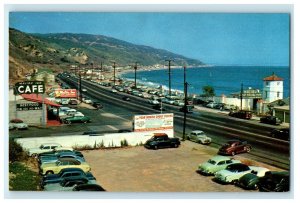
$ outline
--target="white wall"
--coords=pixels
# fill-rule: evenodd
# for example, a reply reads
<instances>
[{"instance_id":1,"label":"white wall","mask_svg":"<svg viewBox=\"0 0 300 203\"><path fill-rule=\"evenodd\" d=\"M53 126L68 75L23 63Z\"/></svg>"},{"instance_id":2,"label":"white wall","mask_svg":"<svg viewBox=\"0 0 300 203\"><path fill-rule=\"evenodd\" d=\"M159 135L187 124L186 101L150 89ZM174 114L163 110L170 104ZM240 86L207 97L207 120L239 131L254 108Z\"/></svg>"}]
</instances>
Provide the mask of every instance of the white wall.
<instances>
[{"instance_id":1,"label":"white wall","mask_svg":"<svg viewBox=\"0 0 300 203\"><path fill-rule=\"evenodd\" d=\"M279 99L283 99L283 81L264 81L263 94L263 99L268 102L271 102ZM279 92L279 95L277 95L277 92Z\"/></svg>"},{"instance_id":2,"label":"white wall","mask_svg":"<svg viewBox=\"0 0 300 203\"><path fill-rule=\"evenodd\" d=\"M169 137L174 137L174 133L173 130L166 130L162 131L137 132L121 133L105 134L102 136L77 135L65 136L38 137L30 138L16 138L16 142L20 144L24 149L35 148L39 147L42 143L58 143L65 147L82 147L88 145L94 147L95 143L100 146L103 140L104 147L115 146L121 146L121 140L126 139L129 146L135 146L141 143L143 144L155 133L163 133L161 132L167 133Z\"/></svg>"}]
</instances>

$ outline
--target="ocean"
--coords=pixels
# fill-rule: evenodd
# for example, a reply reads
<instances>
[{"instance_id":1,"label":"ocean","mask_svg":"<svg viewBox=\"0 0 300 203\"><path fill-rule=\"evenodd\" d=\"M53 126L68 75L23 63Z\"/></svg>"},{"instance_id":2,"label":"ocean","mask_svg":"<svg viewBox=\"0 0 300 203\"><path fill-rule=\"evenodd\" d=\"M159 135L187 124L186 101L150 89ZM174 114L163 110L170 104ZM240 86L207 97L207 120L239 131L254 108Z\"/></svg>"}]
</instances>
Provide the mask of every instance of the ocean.
<instances>
[{"instance_id":1,"label":"ocean","mask_svg":"<svg viewBox=\"0 0 300 203\"><path fill-rule=\"evenodd\" d=\"M273 75L273 73L279 77L283 78L284 90L284 98L290 97L290 85L291 81L290 76L290 67L285 67L245 66L213 66L211 67L194 67L186 69L186 80L189 84L188 89L188 94L202 94L202 87L208 85L213 87L217 96L224 94L229 95L232 93L240 92L242 82L244 90L249 88L262 90L263 86L263 78ZM157 86L161 85L168 90L169 86L169 80L168 69L161 69L163 70L139 71L137 73L137 79L138 83L142 83L148 85ZM171 89L183 91L184 87L183 75L184 73L183 68L171 68ZM134 72L130 72L122 75L123 78L127 78L129 80L134 80Z\"/></svg>"}]
</instances>

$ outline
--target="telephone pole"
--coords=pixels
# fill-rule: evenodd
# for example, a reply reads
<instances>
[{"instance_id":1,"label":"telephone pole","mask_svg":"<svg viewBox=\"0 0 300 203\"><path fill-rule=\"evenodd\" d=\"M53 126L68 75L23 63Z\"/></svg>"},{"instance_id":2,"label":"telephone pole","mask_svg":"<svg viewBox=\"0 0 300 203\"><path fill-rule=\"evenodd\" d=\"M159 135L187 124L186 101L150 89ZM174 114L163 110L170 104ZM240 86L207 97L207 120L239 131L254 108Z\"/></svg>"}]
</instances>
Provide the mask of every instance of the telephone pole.
<instances>
[{"instance_id":1,"label":"telephone pole","mask_svg":"<svg viewBox=\"0 0 300 203\"><path fill-rule=\"evenodd\" d=\"M135 90L137 88L136 77L137 66L137 62L135 62L134 71L135 69Z\"/></svg>"},{"instance_id":2,"label":"telephone pole","mask_svg":"<svg viewBox=\"0 0 300 203\"><path fill-rule=\"evenodd\" d=\"M171 96L171 61L173 61L169 59L164 61L168 61L168 67L169 73L168 71L169 79L169 96Z\"/></svg>"},{"instance_id":3,"label":"telephone pole","mask_svg":"<svg viewBox=\"0 0 300 203\"><path fill-rule=\"evenodd\" d=\"M184 111L184 115L183 128L183 132L182 141L185 141L186 137L186 122L187 106L187 88L188 84L186 81L184 84L184 92L185 96L184 103L184 109L183 107Z\"/></svg>"},{"instance_id":4,"label":"telephone pole","mask_svg":"<svg viewBox=\"0 0 300 203\"><path fill-rule=\"evenodd\" d=\"M113 62L114 76L114 85L115 87L115 82L116 82L115 78L115 74L116 62Z\"/></svg>"},{"instance_id":5,"label":"telephone pole","mask_svg":"<svg viewBox=\"0 0 300 203\"><path fill-rule=\"evenodd\" d=\"M240 96L241 94L240 99L241 99L240 102L240 110L242 110L242 104L243 100L242 102L243 98L243 83L241 83L241 91Z\"/></svg>"}]
</instances>

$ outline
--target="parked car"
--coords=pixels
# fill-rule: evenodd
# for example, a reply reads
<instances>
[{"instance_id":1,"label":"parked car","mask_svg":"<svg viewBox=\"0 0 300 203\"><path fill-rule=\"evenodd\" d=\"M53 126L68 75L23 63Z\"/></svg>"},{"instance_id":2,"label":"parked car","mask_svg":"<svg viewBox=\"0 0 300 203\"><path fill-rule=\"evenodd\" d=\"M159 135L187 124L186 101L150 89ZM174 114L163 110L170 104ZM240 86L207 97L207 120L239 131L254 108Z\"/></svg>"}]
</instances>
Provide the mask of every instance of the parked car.
<instances>
[{"instance_id":1,"label":"parked car","mask_svg":"<svg viewBox=\"0 0 300 203\"><path fill-rule=\"evenodd\" d=\"M107 191L99 185L97 184L82 184L75 186L73 189L73 191Z\"/></svg>"},{"instance_id":2,"label":"parked car","mask_svg":"<svg viewBox=\"0 0 300 203\"><path fill-rule=\"evenodd\" d=\"M61 145L57 143L43 143L45 144L41 144L40 147L36 148L30 148L28 151L28 155L31 156L35 157L44 152L49 152L53 151L56 147L61 147Z\"/></svg>"},{"instance_id":3,"label":"parked car","mask_svg":"<svg viewBox=\"0 0 300 203\"><path fill-rule=\"evenodd\" d=\"M207 104L206 107L211 108L215 108L217 104L218 103L211 102Z\"/></svg>"},{"instance_id":4,"label":"parked car","mask_svg":"<svg viewBox=\"0 0 300 203\"><path fill-rule=\"evenodd\" d=\"M28 124L24 123L23 120L19 119L12 119L11 121L10 119L9 125L9 129L13 129L22 130L28 129Z\"/></svg>"},{"instance_id":5,"label":"parked car","mask_svg":"<svg viewBox=\"0 0 300 203\"><path fill-rule=\"evenodd\" d=\"M266 117L261 117L260 120L261 123L265 123L275 125L280 125L282 122L280 119L274 116L264 116Z\"/></svg>"},{"instance_id":6,"label":"parked car","mask_svg":"<svg viewBox=\"0 0 300 203\"><path fill-rule=\"evenodd\" d=\"M243 119L251 119L252 117L252 112L250 111L241 110L239 111L231 111L229 112L229 116L230 116Z\"/></svg>"},{"instance_id":7,"label":"parked car","mask_svg":"<svg viewBox=\"0 0 300 203\"><path fill-rule=\"evenodd\" d=\"M155 149L164 148L173 147L177 148L180 144L179 138L169 138L167 134L163 133L154 133L154 135L148 140L146 142L144 146L147 148L151 149Z\"/></svg>"},{"instance_id":8,"label":"parked car","mask_svg":"<svg viewBox=\"0 0 300 203\"><path fill-rule=\"evenodd\" d=\"M92 104L93 108L94 106L98 111L98 109L102 109L103 107L103 105L98 101L93 101Z\"/></svg>"},{"instance_id":9,"label":"parked car","mask_svg":"<svg viewBox=\"0 0 300 203\"><path fill-rule=\"evenodd\" d=\"M87 97L83 97L82 100L84 103L88 104L92 104L93 103L91 99Z\"/></svg>"},{"instance_id":10,"label":"parked car","mask_svg":"<svg viewBox=\"0 0 300 203\"><path fill-rule=\"evenodd\" d=\"M270 171L266 173L265 176L260 179L258 183L258 187L259 191L268 192L288 192L290 187L290 183L289 178L290 180L290 175L288 171L279 171L281 172L275 171Z\"/></svg>"},{"instance_id":11,"label":"parked car","mask_svg":"<svg viewBox=\"0 0 300 203\"><path fill-rule=\"evenodd\" d=\"M45 185L43 190L46 191L50 191L55 192L55 191L59 192L64 191L72 191L75 186L88 183L89 181L88 179L83 176L77 176L73 177L67 177L63 179L60 183L56 183L50 184Z\"/></svg>"},{"instance_id":12,"label":"parked car","mask_svg":"<svg viewBox=\"0 0 300 203\"><path fill-rule=\"evenodd\" d=\"M84 177L88 179L89 180L96 180L92 173L88 172L85 173L82 169L78 168L64 168L66 169L62 169L58 174L51 174L43 176L43 177L40 184L41 188L48 184L58 183L62 182L64 178L69 177Z\"/></svg>"},{"instance_id":13,"label":"parked car","mask_svg":"<svg viewBox=\"0 0 300 203\"><path fill-rule=\"evenodd\" d=\"M211 138L207 136L206 135L203 131L199 130L196 130L191 132L187 135L187 139L190 140L194 141L198 143L205 144L210 144L211 142Z\"/></svg>"},{"instance_id":14,"label":"parked car","mask_svg":"<svg viewBox=\"0 0 300 203\"><path fill-rule=\"evenodd\" d=\"M279 129L274 129L271 131L271 135L274 139L275 138L286 140L290 140L290 129L288 128L283 128Z\"/></svg>"},{"instance_id":15,"label":"parked car","mask_svg":"<svg viewBox=\"0 0 300 203\"><path fill-rule=\"evenodd\" d=\"M81 122L82 123L86 123L91 121L91 119L89 117L85 116L74 116L72 117L68 117L63 119L62 122L66 124L77 123Z\"/></svg>"},{"instance_id":16,"label":"parked car","mask_svg":"<svg viewBox=\"0 0 300 203\"><path fill-rule=\"evenodd\" d=\"M80 162L79 160L71 158L64 158L60 159L54 163L46 163L41 165L40 168L40 173L43 175L54 174L58 174L62 169L67 168L81 168L84 172L88 172L92 169L91 168L88 163L84 162Z\"/></svg>"},{"instance_id":17,"label":"parked car","mask_svg":"<svg viewBox=\"0 0 300 203\"><path fill-rule=\"evenodd\" d=\"M87 89L84 88L80 91L84 92L87 92Z\"/></svg>"},{"instance_id":18,"label":"parked car","mask_svg":"<svg viewBox=\"0 0 300 203\"><path fill-rule=\"evenodd\" d=\"M252 170L250 167L245 164L240 163L236 163L228 166L223 170L216 172L214 180L217 182L224 183L236 183L239 179L241 177L246 174L251 172Z\"/></svg>"},{"instance_id":19,"label":"parked car","mask_svg":"<svg viewBox=\"0 0 300 203\"><path fill-rule=\"evenodd\" d=\"M84 114L80 112L76 111L78 112L67 112L66 117L70 117L79 116L84 116ZM61 118L62 120L62 117Z\"/></svg>"},{"instance_id":20,"label":"parked car","mask_svg":"<svg viewBox=\"0 0 300 203\"><path fill-rule=\"evenodd\" d=\"M234 156L234 155L239 153L250 152L252 148L252 146L245 141L235 140L230 140L219 149L218 153L224 155L230 155Z\"/></svg>"},{"instance_id":21,"label":"parked car","mask_svg":"<svg viewBox=\"0 0 300 203\"><path fill-rule=\"evenodd\" d=\"M76 153L70 152L62 152L56 155L50 156L41 156L38 160L39 165L41 165L47 163L53 163L59 160L59 159L66 158L72 158L77 160L81 162L83 162L86 160L82 157L80 157L75 154Z\"/></svg>"},{"instance_id":22,"label":"parked car","mask_svg":"<svg viewBox=\"0 0 300 203\"><path fill-rule=\"evenodd\" d=\"M213 157L206 162L203 163L198 166L198 168L197 172L204 175L213 175L218 171L225 169L228 165L235 163L242 163L238 160L235 160L235 159L223 156L218 155Z\"/></svg>"},{"instance_id":23,"label":"parked car","mask_svg":"<svg viewBox=\"0 0 300 203\"><path fill-rule=\"evenodd\" d=\"M184 106L184 101L179 100L175 100L177 101L174 101L174 105L179 106Z\"/></svg>"},{"instance_id":24,"label":"parked car","mask_svg":"<svg viewBox=\"0 0 300 203\"><path fill-rule=\"evenodd\" d=\"M262 167L255 167L257 168L252 167L251 169L252 169L251 173L246 174L241 177L236 184L240 187L244 189L253 190L254 190L258 189L258 185L257 185L259 181L260 177L266 176L265 175L267 171L268 173L269 169Z\"/></svg>"}]
</instances>

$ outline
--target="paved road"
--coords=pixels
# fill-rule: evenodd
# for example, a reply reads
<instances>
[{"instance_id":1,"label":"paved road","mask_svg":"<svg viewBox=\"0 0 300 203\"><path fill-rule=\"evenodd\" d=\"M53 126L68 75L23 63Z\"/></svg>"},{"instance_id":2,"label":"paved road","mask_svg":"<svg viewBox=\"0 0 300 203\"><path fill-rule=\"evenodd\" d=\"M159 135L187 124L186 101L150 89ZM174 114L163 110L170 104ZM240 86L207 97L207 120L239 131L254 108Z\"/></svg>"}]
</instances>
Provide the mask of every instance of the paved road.
<instances>
[{"instance_id":1,"label":"paved road","mask_svg":"<svg viewBox=\"0 0 300 203\"><path fill-rule=\"evenodd\" d=\"M290 147L288 142L276 139L270 138L270 131L275 127L273 126L259 123L256 121L250 121L233 118L223 114L199 111L188 115L186 132L197 129L204 130L207 134L213 138L214 142L213 146L218 147L227 140L236 138L246 140L251 143L254 149L250 154L244 155L252 158L279 166L285 169L289 168ZM94 98L103 102L105 108L111 113L119 116L130 122L134 115L140 114L161 113L151 108L151 104L148 104L146 99L123 93L112 93L109 88L105 88L89 81L81 81L84 88L88 89L88 94ZM175 116L175 131L177 136L182 136L183 117L183 113L179 112L177 107L171 105L163 104L167 110L166 112L173 112ZM71 85L77 86L76 81L69 78L65 80ZM123 95L130 97L131 101L127 102L122 100Z\"/></svg>"}]
</instances>

